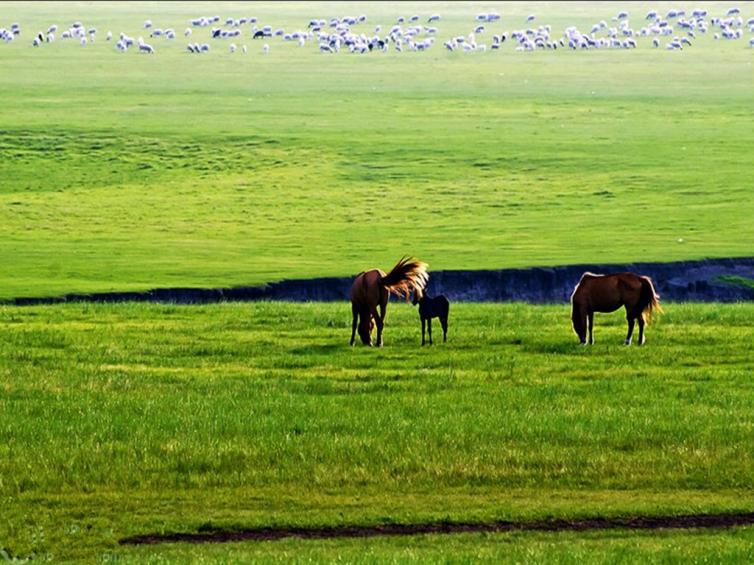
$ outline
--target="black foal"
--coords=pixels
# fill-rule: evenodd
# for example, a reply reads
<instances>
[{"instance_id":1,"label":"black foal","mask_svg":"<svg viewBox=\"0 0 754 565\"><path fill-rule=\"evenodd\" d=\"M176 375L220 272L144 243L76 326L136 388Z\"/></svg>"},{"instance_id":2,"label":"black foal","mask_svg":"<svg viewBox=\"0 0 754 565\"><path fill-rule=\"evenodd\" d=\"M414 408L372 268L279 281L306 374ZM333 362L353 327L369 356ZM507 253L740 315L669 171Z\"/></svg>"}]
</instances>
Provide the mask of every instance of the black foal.
<instances>
[{"instance_id":1,"label":"black foal","mask_svg":"<svg viewBox=\"0 0 754 565\"><path fill-rule=\"evenodd\" d=\"M432 335L431 322L432 318L439 318L443 331L443 342L447 341L447 337L449 306L449 301L443 294L435 297L429 297L422 291L418 289L415 293L412 301L414 305L419 305L419 312L422 324L422 346L425 346L425 322L429 335L429 342L432 346Z\"/></svg>"}]
</instances>

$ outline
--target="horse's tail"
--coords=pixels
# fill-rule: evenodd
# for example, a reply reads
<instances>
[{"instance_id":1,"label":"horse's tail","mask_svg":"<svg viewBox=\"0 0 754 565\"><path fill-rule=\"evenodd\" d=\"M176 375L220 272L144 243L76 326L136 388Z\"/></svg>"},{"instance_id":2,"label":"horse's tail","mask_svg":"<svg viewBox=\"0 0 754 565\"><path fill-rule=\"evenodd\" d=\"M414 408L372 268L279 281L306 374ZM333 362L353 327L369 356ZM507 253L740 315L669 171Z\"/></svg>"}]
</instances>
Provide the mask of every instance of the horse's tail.
<instances>
[{"instance_id":1,"label":"horse's tail","mask_svg":"<svg viewBox=\"0 0 754 565\"><path fill-rule=\"evenodd\" d=\"M662 309L659 303L659 295L656 294L651 278L647 276L641 276L640 279L642 287L641 290L640 298L642 309L642 315L648 324L650 322L654 313L662 313Z\"/></svg>"},{"instance_id":2,"label":"horse's tail","mask_svg":"<svg viewBox=\"0 0 754 565\"><path fill-rule=\"evenodd\" d=\"M389 291L408 300L411 291L417 288L422 289L426 286L428 279L428 275L426 271L428 265L412 257L402 257L396 264L390 272L381 279L380 284Z\"/></svg>"}]
</instances>

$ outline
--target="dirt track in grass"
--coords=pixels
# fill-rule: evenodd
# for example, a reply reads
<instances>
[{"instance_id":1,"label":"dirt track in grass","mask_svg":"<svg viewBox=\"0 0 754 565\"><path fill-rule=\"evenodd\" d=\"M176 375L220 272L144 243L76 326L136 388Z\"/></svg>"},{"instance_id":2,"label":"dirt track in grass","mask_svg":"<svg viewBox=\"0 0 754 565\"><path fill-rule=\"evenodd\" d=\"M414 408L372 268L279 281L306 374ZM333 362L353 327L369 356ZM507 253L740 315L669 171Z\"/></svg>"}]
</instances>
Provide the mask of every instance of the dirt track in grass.
<instances>
[{"instance_id":1,"label":"dirt track in grass","mask_svg":"<svg viewBox=\"0 0 754 565\"><path fill-rule=\"evenodd\" d=\"M241 530L217 530L189 533L146 534L122 539L120 545L138 545L168 543L216 543L246 541L268 541L289 538L311 539L356 538L387 536L407 536L427 534L492 533L519 531L537 531L548 532L622 529L631 530L689 529L698 528L728 528L738 526L754 525L754 512L733 514L701 514L674 516L642 516L606 518L602 517L569 520L561 519L530 521L503 521L472 523L443 522L418 524L352 525L321 527L264 527Z\"/></svg>"}]
</instances>

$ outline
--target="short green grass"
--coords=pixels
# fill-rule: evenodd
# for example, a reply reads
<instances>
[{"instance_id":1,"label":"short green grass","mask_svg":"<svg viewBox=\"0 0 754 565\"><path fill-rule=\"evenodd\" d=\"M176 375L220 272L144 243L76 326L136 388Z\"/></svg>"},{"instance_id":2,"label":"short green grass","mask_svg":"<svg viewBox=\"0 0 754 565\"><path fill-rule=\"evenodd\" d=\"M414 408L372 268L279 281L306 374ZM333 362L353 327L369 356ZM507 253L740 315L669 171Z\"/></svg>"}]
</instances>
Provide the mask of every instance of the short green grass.
<instances>
[{"instance_id":1,"label":"short green grass","mask_svg":"<svg viewBox=\"0 0 754 565\"><path fill-rule=\"evenodd\" d=\"M615 3L371 3L0 3L0 26L21 22L23 40L0 47L0 298L172 286L223 286L311 276L347 275L372 266L387 268L404 252L417 255L437 270L751 255L753 200L749 170L754 144L752 56L744 43L699 38L681 53L643 47L634 51L452 54L438 46L426 53L330 57L273 41L268 57L254 41L249 56L230 55L219 41L205 57L185 54L185 40L155 41L157 56L119 55L102 39L106 29L138 36L144 18L181 31L190 17L206 14L257 16L274 26L301 27L311 18L366 13L370 26L414 13L441 12L440 39L471 30L475 13L496 8L504 17L488 31L518 28L532 11L557 34L572 23L584 29L625 7ZM648 329L648 346L624 348L622 315L599 316L595 347L578 348L566 306L452 305L450 343L421 349L417 313L403 303L390 305L385 349L349 348L348 305L258 303L188 307L123 304L17 308L0 306L0 558L88 562L411 561L752 561L753 528L714 532L513 534L132 548L117 545L123 536L152 532L260 526L576 517L751 510L752 504L754 410L751 305L668 305L666 314ZM99 40L84 50L73 42L30 48L32 32L78 19L99 29ZM631 2L632 24L645 11L660 5ZM719 15L728 3L696 3Z\"/></svg>"},{"instance_id":2,"label":"short green grass","mask_svg":"<svg viewBox=\"0 0 754 565\"><path fill-rule=\"evenodd\" d=\"M482 268L752 255L754 200L748 169L754 145L752 55L743 42L721 42L701 36L683 53L652 49L645 37L635 51L514 53L511 48L482 54L448 53L439 43L448 36L471 31L476 12L496 8L504 18L479 39L489 43L491 32L520 28L531 11L558 36L567 24L585 29L623 8L620 4L562 3L321 4L39 3L0 4L0 22L20 21L25 31L23 40L0 46L0 64L7 87L0 89L0 273L0 298L172 286L219 286L262 283L282 278L352 274L373 266L388 268L403 253L417 254L435 269ZM244 40L252 49L248 56L227 53L227 42L215 41L211 53L198 57L184 52L185 40L155 40L156 56L120 55L101 37L108 28L138 36L145 17L181 33L188 19L203 14L259 16L260 21L296 30L314 16L328 16L365 12L370 24L391 24L398 15L442 13L437 46L425 53L325 57L312 44L305 49L273 40L270 55L262 56L260 43ZM98 27L101 38L85 49L71 42L34 49L28 44L33 30L76 20ZM631 3L632 23L637 28L650 3ZM728 3L701 3L714 15L728 9Z\"/></svg>"},{"instance_id":3,"label":"short green grass","mask_svg":"<svg viewBox=\"0 0 754 565\"><path fill-rule=\"evenodd\" d=\"M120 547L116 540L139 533L225 527L502 519L750 510L753 501L754 359L750 352L752 305L666 305L667 312L649 328L646 347L622 347L625 323L621 314L597 316L596 345L582 349L571 331L567 306L452 304L449 343L421 348L417 311L404 303L390 304L384 349L349 347L350 323L347 304L232 303L208 306L76 304L28 308L0 307L0 494L0 545L17 556L42 555L90 562L104 557L136 560L345 559L519 559L567 555L632 559L654 555L716 559L751 556L751 529L727 533L603 534L525 534L384 540L253 543L219 547Z\"/></svg>"},{"instance_id":4,"label":"short green grass","mask_svg":"<svg viewBox=\"0 0 754 565\"><path fill-rule=\"evenodd\" d=\"M726 283L732 285L748 288L754 288L754 279L739 276L727 275L719 277L720 282Z\"/></svg>"}]
</instances>

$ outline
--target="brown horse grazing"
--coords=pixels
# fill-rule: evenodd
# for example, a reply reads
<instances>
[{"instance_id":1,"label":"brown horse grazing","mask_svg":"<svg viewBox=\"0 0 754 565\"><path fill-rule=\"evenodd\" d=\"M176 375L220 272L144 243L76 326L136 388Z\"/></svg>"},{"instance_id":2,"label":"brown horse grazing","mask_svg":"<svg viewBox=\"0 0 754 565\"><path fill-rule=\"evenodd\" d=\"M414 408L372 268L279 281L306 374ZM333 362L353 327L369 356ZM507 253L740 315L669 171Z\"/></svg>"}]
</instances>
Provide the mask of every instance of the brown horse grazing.
<instances>
[{"instance_id":1,"label":"brown horse grazing","mask_svg":"<svg viewBox=\"0 0 754 565\"><path fill-rule=\"evenodd\" d=\"M382 346L382 335L387 305L390 292L408 300L410 293L416 289L423 289L427 282L426 264L413 258L403 256L388 274L379 269L372 269L358 274L353 282L351 290L352 316L353 314L351 344L354 345L357 328L362 344L372 346L371 332L373 319L377 329L377 346Z\"/></svg>"},{"instance_id":2,"label":"brown horse grazing","mask_svg":"<svg viewBox=\"0 0 754 565\"><path fill-rule=\"evenodd\" d=\"M573 328L584 346L587 342L587 328L589 335L589 343L593 345L593 317L595 312L612 312L625 305L628 328L625 344L630 346L635 320L639 323L639 345L644 344L644 325L650 321L653 311L661 312L659 297L655 292L653 284L649 277L627 272L607 275L600 275L586 272L582 276L571 297Z\"/></svg>"}]
</instances>

